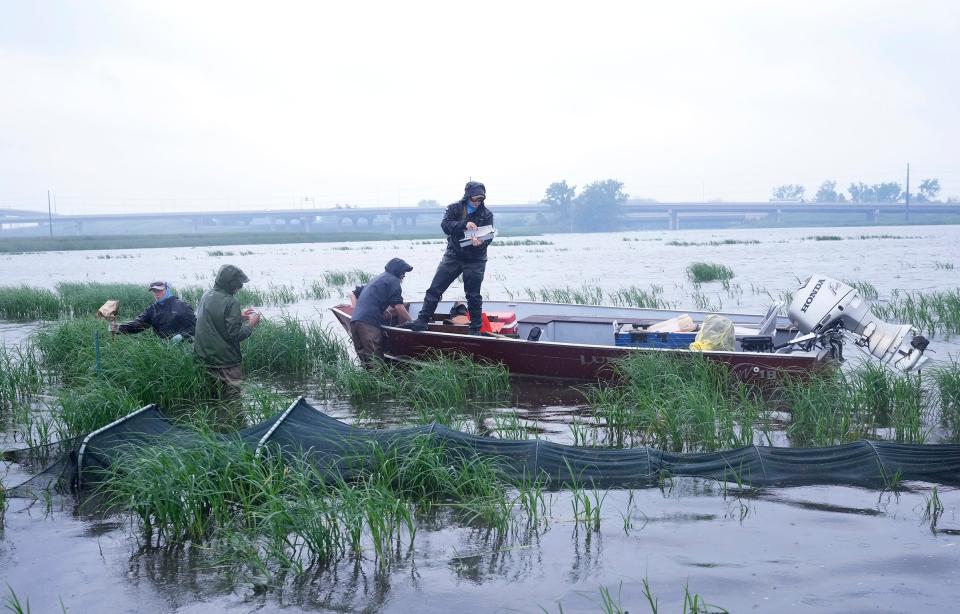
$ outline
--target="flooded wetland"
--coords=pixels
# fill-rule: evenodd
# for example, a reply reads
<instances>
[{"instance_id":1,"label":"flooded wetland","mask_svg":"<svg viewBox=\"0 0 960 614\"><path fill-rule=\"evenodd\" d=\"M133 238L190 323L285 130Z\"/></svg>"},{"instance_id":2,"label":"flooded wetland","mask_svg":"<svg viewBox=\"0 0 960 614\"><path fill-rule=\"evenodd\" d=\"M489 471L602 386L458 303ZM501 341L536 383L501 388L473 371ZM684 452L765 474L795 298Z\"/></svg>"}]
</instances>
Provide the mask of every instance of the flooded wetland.
<instances>
[{"instance_id":1,"label":"flooded wetland","mask_svg":"<svg viewBox=\"0 0 960 614\"><path fill-rule=\"evenodd\" d=\"M523 380L498 367L449 358L409 368L366 372L355 366L352 345L328 310L397 255L415 267L403 282L404 299L420 301L445 247L440 239L0 254L0 405L6 490L27 479L48 461L9 451L72 440L154 401L178 423L200 430L212 421L188 346L161 342L149 334L109 339L104 323L90 318L105 298L119 298L127 320L151 300L146 284L163 278L194 306L221 264L239 265L252 280L237 298L263 311L265 321L244 344L246 421L252 425L275 415L301 395L330 416L358 426L387 429L434 422L485 437L619 448L646 446L673 452L708 452L746 445L825 446L860 440L890 439L907 443L945 443L960 440L960 270L955 269L960 226L907 226L832 229L694 230L553 235L499 239L490 247L483 292L484 298L753 313L790 301L796 287L817 272L853 285L882 320L914 324L931 339L931 361L920 374L899 374L881 367L848 344L844 369L781 393L776 402L743 390L707 369L661 360L633 361L635 376L615 385ZM751 489L750 484L668 477L652 488L549 487L498 480L496 466L470 458L448 463L427 446L414 458L377 457L374 470L348 483L323 484L309 468L244 456L237 443L207 432L209 445L179 456L162 450L132 458L89 501L67 494L1 499L0 573L11 609L19 602L35 611L190 612L248 611L487 612L852 612L935 611L954 601L960 566L960 493L952 486L892 480L883 490L834 485ZM457 281L443 298L463 298Z\"/></svg>"}]
</instances>

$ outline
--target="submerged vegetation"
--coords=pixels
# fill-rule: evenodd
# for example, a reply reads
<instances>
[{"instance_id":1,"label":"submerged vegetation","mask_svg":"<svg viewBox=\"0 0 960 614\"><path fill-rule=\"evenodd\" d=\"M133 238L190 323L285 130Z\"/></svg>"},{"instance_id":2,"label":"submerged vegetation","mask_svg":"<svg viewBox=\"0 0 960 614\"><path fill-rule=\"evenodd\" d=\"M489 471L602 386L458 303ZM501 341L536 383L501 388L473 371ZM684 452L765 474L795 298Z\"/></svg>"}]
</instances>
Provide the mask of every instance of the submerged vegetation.
<instances>
[{"instance_id":1,"label":"submerged vegetation","mask_svg":"<svg viewBox=\"0 0 960 614\"><path fill-rule=\"evenodd\" d=\"M532 301L587 305L599 305L608 304L619 306L658 309L673 309L675 304L663 298L664 290L663 286L652 284L649 289L644 289L637 286L631 286L610 291L604 291L600 286L585 284L578 288L570 286L556 287L525 288L526 299ZM519 296L508 289L506 291L511 301Z\"/></svg>"},{"instance_id":2,"label":"submerged vegetation","mask_svg":"<svg viewBox=\"0 0 960 614\"><path fill-rule=\"evenodd\" d=\"M949 290L927 292L894 290L887 301L873 304L873 312L878 318L911 323L927 333L953 335L960 334L960 287Z\"/></svg>"},{"instance_id":3,"label":"submerged vegetation","mask_svg":"<svg viewBox=\"0 0 960 614\"><path fill-rule=\"evenodd\" d=\"M37 320L53 320L63 317L80 317L93 315L108 300L119 300L119 318L131 319L140 313L153 302L154 298L144 285L123 283L79 282L63 282L57 284L54 290L25 286L0 286L0 318L20 321ZM254 286L244 286L236 295L239 302L246 306L281 305L294 303L303 298L328 298L351 285L368 283L374 274L355 269L346 271L327 271L322 274L322 279L309 282L303 292L287 284L269 284L265 289ZM188 285L173 289L173 293L195 307L207 288L195 285Z\"/></svg>"},{"instance_id":4,"label":"submerged vegetation","mask_svg":"<svg viewBox=\"0 0 960 614\"><path fill-rule=\"evenodd\" d=\"M695 284L721 280L728 280L734 278L734 272L728 267L722 264L703 262L693 262L686 268L687 277Z\"/></svg>"},{"instance_id":5,"label":"submerged vegetation","mask_svg":"<svg viewBox=\"0 0 960 614\"><path fill-rule=\"evenodd\" d=\"M594 445L625 447L647 445L671 451L710 451L753 444L754 429L759 426L761 434L768 428L764 423L764 405L757 390L730 376L728 367L697 354L685 356L662 355L658 353L638 353L615 364L619 381L615 384L602 384L588 388L585 393L594 410Z\"/></svg>"},{"instance_id":6,"label":"submerged vegetation","mask_svg":"<svg viewBox=\"0 0 960 614\"><path fill-rule=\"evenodd\" d=\"M691 246L715 246L738 245L752 245L759 244L760 240L751 239L747 240L727 239L722 240L716 240L701 242L677 241L676 240L665 242L664 245L673 246L680 246L684 247Z\"/></svg>"}]
</instances>

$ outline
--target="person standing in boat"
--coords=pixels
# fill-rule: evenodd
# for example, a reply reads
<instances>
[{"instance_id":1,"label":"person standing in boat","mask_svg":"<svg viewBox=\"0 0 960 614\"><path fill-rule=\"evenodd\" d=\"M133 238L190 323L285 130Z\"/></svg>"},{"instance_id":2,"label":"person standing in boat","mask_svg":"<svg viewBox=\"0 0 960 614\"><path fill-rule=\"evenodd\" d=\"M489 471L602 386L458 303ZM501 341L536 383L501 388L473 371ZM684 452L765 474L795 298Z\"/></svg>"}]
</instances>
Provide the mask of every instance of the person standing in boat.
<instances>
[{"instance_id":1,"label":"person standing in boat","mask_svg":"<svg viewBox=\"0 0 960 614\"><path fill-rule=\"evenodd\" d=\"M443 294L452 283L462 274L470 319L470 334L479 334L481 325L482 299L480 292L486 266L488 241L473 238L467 246L461 246L466 231L494 224L494 214L485 207L486 193L484 183L472 181L466 183L463 198L447 206L441 225L442 230L447 236L447 247L430 286L427 291L418 318L407 327L416 331L425 331Z\"/></svg>"},{"instance_id":2,"label":"person standing in boat","mask_svg":"<svg viewBox=\"0 0 960 614\"><path fill-rule=\"evenodd\" d=\"M385 266L385 271L363 287L356 301L350 323L351 336L359 359L366 368L371 367L375 358L383 359L381 324L387 310L391 310L393 316L401 323L408 323L411 319L401 294L401 283L406 273L413 270L412 266L400 258L393 258Z\"/></svg>"},{"instance_id":3,"label":"person standing in boat","mask_svg":"<svg viewBox=\"0 0 960 614\"><path fill-rule=\"evenodd\" d=\"M204 293L198 304L194 348L194 353L214 379L216 399L224 401L226 412L222 417L227 424L242 425L241 406L241 386L244 378L240 342L248 338L260 323L260 313L253 309L241 310L236 294L249 279L239 267L228 264L220 268L215 279L214 287Z\"/></svg>"}]
</instances>

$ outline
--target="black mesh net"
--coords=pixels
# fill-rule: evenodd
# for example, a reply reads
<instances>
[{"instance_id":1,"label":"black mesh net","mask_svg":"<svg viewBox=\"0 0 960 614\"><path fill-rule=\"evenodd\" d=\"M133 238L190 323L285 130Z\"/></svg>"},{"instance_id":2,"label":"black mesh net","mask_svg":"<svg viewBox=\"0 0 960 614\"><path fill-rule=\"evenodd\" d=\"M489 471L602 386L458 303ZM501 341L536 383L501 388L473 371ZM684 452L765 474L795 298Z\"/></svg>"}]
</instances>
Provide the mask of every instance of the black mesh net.
<instances>
[{"instance_id":1,"label":"black mesh net","mask_svg":"<svg viewBox=\"0 0 960 614\"><path fill-rule=\"evenodd\" d=\"M824 484L837 484L881 488L900 481L921 481L948 484L960 484L960 445L915 445L876 441L864 441L824 448L789 448L753 446L711 453L669 453L649 448L613 449L568 446L539 440L506 440L470 435L437 424L392 430L371 430L353 427L324 414L300 398L283 413L239 433L241 441L263 453L305 458L327 476L348 479L373 465L371 450L402 454L426 438L448 454L470 458L478 456L493 459L508 480L539 480L549 486L586 485L613 487L658 485L666 477L698 477L758 487ZM75 451L50 468L62 484L65 475L74 484L88 483L100 471L119 461L130 448L162 444L203 445L199 434L171 423L153 404L89 435ZM28 483L7 491L9 496L27 496L36 486L23 489Z\"/></svg>"}]
</instances>

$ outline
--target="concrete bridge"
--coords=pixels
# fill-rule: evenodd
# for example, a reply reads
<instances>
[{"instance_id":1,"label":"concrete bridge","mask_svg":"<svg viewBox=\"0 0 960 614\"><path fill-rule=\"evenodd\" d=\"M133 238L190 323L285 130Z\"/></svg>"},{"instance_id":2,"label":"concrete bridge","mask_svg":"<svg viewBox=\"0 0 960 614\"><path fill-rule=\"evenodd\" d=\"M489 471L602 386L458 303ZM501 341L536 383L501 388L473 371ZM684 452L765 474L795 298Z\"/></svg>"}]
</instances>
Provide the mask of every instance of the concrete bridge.
<instances>
[{"instance_id":1,"label":"concrete bridge","mask_svg":"<svg viewBox=\"0 0 960 614\"><path fill-rule=\"evenodd\" d=\"M52 218L55 228L69 228L72 233L82 235L87 224L97 222L176 221L188 224L196 233L206 227L231 225L244 226L259 222L274 230L287 229L309 232L322 223L340 229L346 225L372 228L375 221L385 221L394 232L414 227L420 217L438 221L442 213L442 208L406 207L376 207L211 211L70 215L61 214L50 217L44 212L15 209L0 209L0 228L33 225L46 228ZM663 222L671 229L680 229L684 220L701 222L716 218L717 222L748 218L767 218L777 221L787 214L822 215L824 220L837 215L862 214L866 223L876 222L881 212L902 214L906 222L913 213L936 213L960 215L960 204L925 203L911 205L908 210L903 204L879 203L729 202L698 203L694 202L658 203L629 201L622 207L627 223ZM491 204L491 210L500 215L549 213L549 207L542 204Z\"/></svg>"}]
</instances>

